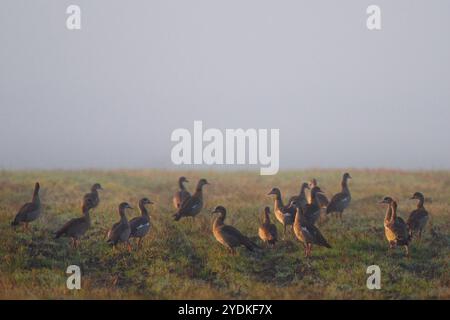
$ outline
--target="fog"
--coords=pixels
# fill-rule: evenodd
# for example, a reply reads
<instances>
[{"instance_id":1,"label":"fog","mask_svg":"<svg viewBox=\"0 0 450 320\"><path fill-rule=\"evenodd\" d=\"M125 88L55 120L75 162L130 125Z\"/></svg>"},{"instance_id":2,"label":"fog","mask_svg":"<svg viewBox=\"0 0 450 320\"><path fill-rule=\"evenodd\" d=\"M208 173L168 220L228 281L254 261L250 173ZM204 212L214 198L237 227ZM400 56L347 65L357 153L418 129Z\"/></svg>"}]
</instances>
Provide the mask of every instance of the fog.
<instances>
[{"instance_id":1,"label":"fog","mask_svg":"<svg viewBox=\"0 0 450 320\"><path fill-rule=\"evenodd\" d=\"M110 0L33 1L3 0L0 4L0 169L157 168L175 168L171 161L171 132L179 127L192 130L194 120L201 120L206 128L241 128L280 129L280 168L384 167L410 169L450 169L450 40L450 1L385 1L213 0L114 1ZM371 4L380 5L382 12L382 31L369 31L366 27L366 7ZM81 30L68 30L66 9L71 3L81 6Z\"/></svg>"}]
</instances>

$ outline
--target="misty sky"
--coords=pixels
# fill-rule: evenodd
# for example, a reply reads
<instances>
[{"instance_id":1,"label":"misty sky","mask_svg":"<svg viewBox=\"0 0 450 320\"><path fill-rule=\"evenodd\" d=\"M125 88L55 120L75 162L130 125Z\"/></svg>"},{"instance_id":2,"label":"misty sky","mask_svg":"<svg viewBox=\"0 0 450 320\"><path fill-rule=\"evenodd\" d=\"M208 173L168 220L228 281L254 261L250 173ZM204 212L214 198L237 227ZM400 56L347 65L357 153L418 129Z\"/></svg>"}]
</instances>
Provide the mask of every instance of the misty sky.
<instances>
[{"instance_id":1,"label":"misty sky","mask_svg":"<svg viewBox=\"0 0 450 320\"><path fill-rule=\"evenodd\" d=\"M450 0L425 1L403 0L391 1L207 0L159 0L125 1L101 0L41 1L1 0L0 5L0 169L43 168L148 168L155 167L174 168L170 161L171 133L176 128L192 129L194 120L202 120L205 128L280 128L280 168L327 167L450 168ZM80 5L82 12L82 30L67 31L65 10L70 3ZM366 7L376 3L382 8L382 31L369 31L366 27Z\"/></svg>"}]
</instances>

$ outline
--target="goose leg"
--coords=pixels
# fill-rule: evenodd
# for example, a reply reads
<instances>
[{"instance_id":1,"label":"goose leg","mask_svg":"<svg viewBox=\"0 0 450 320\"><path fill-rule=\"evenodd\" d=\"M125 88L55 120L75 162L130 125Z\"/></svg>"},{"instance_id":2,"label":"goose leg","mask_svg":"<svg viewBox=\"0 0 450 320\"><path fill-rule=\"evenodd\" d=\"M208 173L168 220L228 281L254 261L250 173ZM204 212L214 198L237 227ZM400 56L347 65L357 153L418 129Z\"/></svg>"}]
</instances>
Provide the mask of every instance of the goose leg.
<instances>
[{"instance_id":1,"label":"goose leg","mask_svg":"<svg viewBox=\"0 0 450 320\"><path fill-rule=\"evenodd\" d=\"M408 245L403 246L405 247L405 249L406 253L405 253L407 258L408 256L409 258L409 249Z\"/></svg>"},{"instance_id":2,"label":"goose leg","mask_svg":"<svg viewBox=\"0 0 450 320\"><path fill-rule=\"evenodd\" d=\"M142 238L143 237L139 238L138 243L138 248L141 248L142 242Z\"/></svg>"},{"instance_id":3,"label":"goose leg","mask_svg":"<svg viewBox=\"0 0 450 320\"><path fill-rule=\"evenodd\" d=\"M127 248L128 252L132 252L132 247L130 242L129 241L128 239L127 244Z\"/></svg>"}]
</instances>

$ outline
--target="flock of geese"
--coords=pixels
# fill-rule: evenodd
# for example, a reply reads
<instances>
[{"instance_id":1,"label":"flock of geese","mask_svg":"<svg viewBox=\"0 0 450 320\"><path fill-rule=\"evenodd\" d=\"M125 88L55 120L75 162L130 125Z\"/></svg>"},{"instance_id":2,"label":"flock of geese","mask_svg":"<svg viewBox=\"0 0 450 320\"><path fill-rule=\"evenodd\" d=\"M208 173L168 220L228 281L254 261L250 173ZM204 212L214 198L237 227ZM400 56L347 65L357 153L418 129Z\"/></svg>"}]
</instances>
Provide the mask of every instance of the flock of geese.
<instances>
[{"instance_id":1,"label":"flock of geese","mask_svg":"<svg viewBox=\"0 0 450 320\"><path fill-rule=\"evenodd\" d=\"M288 226L292 229L297 239L303 244L305 256L310 257L313 245L332 248L317 226L322 210L327 214L332 214L341 219L344 211L351 203L351 195L348 185L348 180L352 178L348 172L342 176L341 191L336 194L329 200L319 187L316 179L302 184L299 194L290 198L287 204L283 203L281 192L279 188L273 188L268 194L274 197L274 214L279 223L283 226L284 237ZM385 204L387 208L384 220L385 235L390 249L399 246L404 246L408 256L412 236L417 233L420 238L428 220L429 215L424 206L425 199L422 193L416 192L411 199L418 200L417 209L411 212L407 222L397 215L398 202L391 197L385 197L380 203ZM111 227L107 235L107 242L114 247L123 242L131 252L131 238L137 239L137 248L141 247L142 240L149 232L151 228L149 211L146 207L154 203L147 198L142 198L139 202L140 215L128 221L126 209L134 209L126 202L121 202L118 208L120 220ZM55 232L55 238L66 237L71 239L71 246L77 248L81 238L91 226L90 211L96 208L100 204L99 191L103 189L99 183L95 183L92 187L90 192L84 195L82 203L82 217L71 219ZM251 251L262 248L255 243L233 226L225 224L227 209L219 204L212 213L217 214L212 227L212 232L216 240L228 249L229 253L236 254L236 247L243 246ZM209 184L206 179L200 179L193 194L188 192L184 184L189 181L184 177L180 177L178 181L179 189L173 197L173 202L176 212L173 217L175 221L188 217L196 217L202 210L204 205L203 196L203 187ZM25 230L28 230L28 224L38 218L41 213L41 202L39 196L40 185L36 182L31 202L24 204L16 215L11 225L16 226L22 224ZM269 207L265 207L261 224L258 229L258 234L261 240L269 246L274 246L278 240L277 227L271 221L271 211ZM310 195L308 199L306 192L310 188Z\"/></svg>"}]
</instances>

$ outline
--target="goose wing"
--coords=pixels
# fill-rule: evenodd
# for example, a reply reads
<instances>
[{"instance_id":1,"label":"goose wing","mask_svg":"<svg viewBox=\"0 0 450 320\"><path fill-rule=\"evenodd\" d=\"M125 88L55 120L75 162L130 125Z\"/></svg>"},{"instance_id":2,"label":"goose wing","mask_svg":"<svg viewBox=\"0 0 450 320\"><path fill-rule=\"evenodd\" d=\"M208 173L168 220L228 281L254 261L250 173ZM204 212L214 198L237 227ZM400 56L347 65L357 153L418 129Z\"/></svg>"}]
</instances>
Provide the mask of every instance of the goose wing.
<instances>
[{"instance_id":1,"label":"goose wing","mask_svg":"<svg viewBox=\"0 0 450 320\"><path fill-rule=\"evenodd\" d=\"M180 208L184 201L185 201L192 196L190 194L188 191L184 190L181 190L174 194L173 201L174 205L177 209Z\"/></svg>"},{"instance_id":2,"label":"goose wing","mask_svg":"<svg viewBox=\"0 0 450 320\"><path fill-rule=\"evenodd\" d=\"M109 231L108 233L108 237L107 242L110 243L115 244L118 242L121 231L121 229L120 231L122 225L120 222L116 222Z\"/></svg>"},{"instance_id":3,"label":"goose wing","mask_svg":"<svg viewBox=\"0 0 450 320\"><path fill-rule=\"evenodd\" d=\"M149 226L150 224L148 218L142 216L140 217L136 217L130 220L129 223L131 231L132 234L141 229Z\"/></svg>"},{"instance_id":4,"label":"goose wing","mask_svg":"<svg viewBox=\"0 0 450 320\"><path fill-rule=\"evenodd\" d=\"M25 203L19 210L15 217L14 222L16 223L27 220L26 219L28 214L35 211L39 208L37 204L36 203L28 202L30 203Z\"/></svg>"},{"instance_id":5,"label":"goose wing","mask_svg":"<svg viewBox=\"0 0 450 320\"><path fill-rule=\"evenodd\" d=\"M426 210L422 209L417 209L411 212L407 222L407 225L411 228L415 228L419 225L422 220L427 218L428 217L428 213Z\"/></svg>"},{"instance_id":6,"label":"goose wing","mask_svg":"<svg viewBox=\"0 0 450 320\"><path fill-rule=\"evenodd\" d=\"M201 209L203 205L203 202L201 198L193 196L188 198L181 204L181 206L179 210L175 215L178 219L182 217L183 216L188 216L192 214L193 213L198 213Z\"/></svg>"},{"instance_id":7,"label":"goose wing","mask_svg":"<svg viewBox=\"0 0 450 320\"><path fill-rule=\"evenodd\" d=\"M311 224L309 224L301 227L308 241L314 244L322 246L329 248L331 248L331 247L318 228Z\"/></svg>"},{"instance_id":8,"label":"goose wing","mask_svg":"<svg viewBox=\"0 0 450 320\"><path fill-rule=\"evenodd\" d=\"M326 212L329 213L337 211L343 210L350 199L350 195L346 193L341 192L334 195L328 205L327 208Z\"/></svg>"},{"instance_id":9,"label":"goose wing","mask_svg":"<svg viewBox=\"0 0 450 320\"><path fill-rule=\"evenodd\" d=\"M73 218L67 222L56 232L55 237L56 238L58 238L62 236L63 235L70 235L74 230L80 226L80 227L85 223L85 219L83 218Z\"/></svg>"},{"instance_id":10,"label":"goose wing","mask_svg":"<svg viewBox=\"0 0 450 320\"><path fill-rule=\"evenodd\" d=\"M225 226L222 226L220 231L222 236L226 243L232 247L240 245L244 245L248 250L253 251L254 248L258 248L258 246L254 243L247 237L243 235L240 231L233 227L228 225L223 225Z\"/></svg>"},{"instance_id":11,"label":"goose wing","mask_svg":"<svg viewBox=\"0 0 450 320\"><path fill-rule=\"evenodd\" d=\"M406 240L409 238L408 227L407 225L401 217L397 217L389 226L396 236L398 240Z\"/></svg>"}]
</instances>

